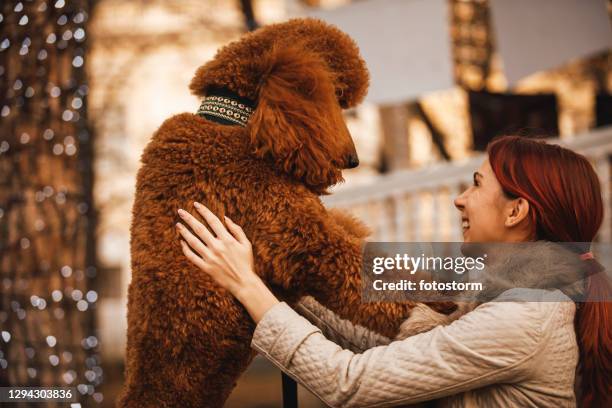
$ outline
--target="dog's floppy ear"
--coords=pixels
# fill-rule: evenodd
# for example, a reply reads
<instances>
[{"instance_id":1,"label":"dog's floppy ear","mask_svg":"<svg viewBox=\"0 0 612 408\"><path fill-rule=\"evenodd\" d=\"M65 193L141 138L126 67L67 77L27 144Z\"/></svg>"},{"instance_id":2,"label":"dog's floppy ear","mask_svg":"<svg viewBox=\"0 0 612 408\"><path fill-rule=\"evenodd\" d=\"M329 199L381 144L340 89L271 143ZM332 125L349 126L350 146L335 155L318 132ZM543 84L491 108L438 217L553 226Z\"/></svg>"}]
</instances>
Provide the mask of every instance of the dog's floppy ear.
<instances>
[{"instance_id":1,"label":"dog's floppy ear","mask_svg":"<svg viewBox=\"0 0 612 408\"><path fill-rule=\"evenodd\" d=\"M316 54L295 46L274 48L260 58L263 74L259 85L257 107L249 120L248 131L256 155L272 159L276 166L313 189L322 189L343 180L339 169L347 140L350 136L343 119L341 108L335 96L334 79L324 60Z\"/></svg>"}]
</instances>

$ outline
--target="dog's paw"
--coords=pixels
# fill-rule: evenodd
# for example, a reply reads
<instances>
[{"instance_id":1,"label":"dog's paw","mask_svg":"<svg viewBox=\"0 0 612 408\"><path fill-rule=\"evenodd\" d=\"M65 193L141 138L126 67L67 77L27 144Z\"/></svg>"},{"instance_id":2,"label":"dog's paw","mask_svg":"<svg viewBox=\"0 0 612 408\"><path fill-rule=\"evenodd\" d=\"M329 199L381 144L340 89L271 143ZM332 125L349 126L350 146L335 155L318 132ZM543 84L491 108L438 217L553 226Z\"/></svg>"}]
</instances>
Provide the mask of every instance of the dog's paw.
<instances>
[{"instance_id":1,"label":"dog's paw","mask_svg":"<svg viewBox=\"0 0 612 408\"><path fill-rule=\"evenodd\" d=\"M371 229L367 227L364 223L349 213L345 210L337 209L338 208L333 208L328 211L329 216L349 234L358 238L363 239L367 237L372 234Z\"/></svg>"}]
</instances>

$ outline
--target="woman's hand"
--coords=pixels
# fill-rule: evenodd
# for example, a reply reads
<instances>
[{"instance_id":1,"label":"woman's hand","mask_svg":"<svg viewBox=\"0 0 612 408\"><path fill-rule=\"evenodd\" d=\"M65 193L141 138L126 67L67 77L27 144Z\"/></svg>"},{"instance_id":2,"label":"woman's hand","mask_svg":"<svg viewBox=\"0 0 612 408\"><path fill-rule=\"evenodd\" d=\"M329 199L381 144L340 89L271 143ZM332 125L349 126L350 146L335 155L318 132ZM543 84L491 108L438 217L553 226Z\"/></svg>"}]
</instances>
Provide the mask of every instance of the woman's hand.
<instances>
[{"instance_id":1,"label":"woman's hand","mask_svg":"<svg viewBox=\"0 0 612 408\"><path fill-rule=\"evenodd\" d=\"M232 293L247 309L257 323L266 311L279 302L263 282L254 272L253 254L251 244L241 228L227 217L225 217L227 228L221 222L210 210L201 204L194 203L195 208L202 216L215 234L214 236L206 227L190 214L182 209L178 210L179 215L191 228L195 235L191 232L180 222L176 224L179 232L183 238L181 242L183 252L189 261L211 276L215 282Z\"/></svg>"},{"instance_id":2,"label":"woman's hand","mask_svg":"<svg viewBox=\"0 0 612 408\"><path fill-rule=\"evenodd\" d=\"M215 215L207 208L199 204L194 204L197 210L204 218L213 231L215 236L201 223L194 216L179 208L179 215L191 228L197 235L192 234L183 224L177 222L177 227L183 238L181 242L183 251L189 260L209 275L221 286L236 295L242 287L258 278L253 271L253 256L250 242L241 228L226 217L227 229Z\"/></svg>"}]
</instances>

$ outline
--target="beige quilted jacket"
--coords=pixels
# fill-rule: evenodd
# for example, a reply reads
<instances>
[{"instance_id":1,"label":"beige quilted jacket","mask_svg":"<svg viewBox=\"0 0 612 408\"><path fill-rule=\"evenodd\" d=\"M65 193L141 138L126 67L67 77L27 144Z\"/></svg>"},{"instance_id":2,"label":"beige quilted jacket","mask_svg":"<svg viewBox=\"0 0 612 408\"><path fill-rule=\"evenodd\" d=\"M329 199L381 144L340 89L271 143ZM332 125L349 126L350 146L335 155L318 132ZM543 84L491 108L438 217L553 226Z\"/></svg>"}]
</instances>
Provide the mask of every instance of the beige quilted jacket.
<instances>
[{"instance_id":1,"label":"beige quilted jacket","mask_svg":"<svg viewBox=\"0 0 612 408\"><path fill-rule=\"evenodd\" d=\"M541 291L541 302L513 302L513 290L508 290L497 301L484 303L447 326L438 326L432 330L397 342L340 319L329 310L303 301L296 307L306 318L282 302L271 308L257 325L252 342L254 348L332 407L376 407L401 406L433 400L436 407L575 407L574 381L578 355L574 326L575 304L559 291L549 292Z\"/></svg>"}]
</instances>

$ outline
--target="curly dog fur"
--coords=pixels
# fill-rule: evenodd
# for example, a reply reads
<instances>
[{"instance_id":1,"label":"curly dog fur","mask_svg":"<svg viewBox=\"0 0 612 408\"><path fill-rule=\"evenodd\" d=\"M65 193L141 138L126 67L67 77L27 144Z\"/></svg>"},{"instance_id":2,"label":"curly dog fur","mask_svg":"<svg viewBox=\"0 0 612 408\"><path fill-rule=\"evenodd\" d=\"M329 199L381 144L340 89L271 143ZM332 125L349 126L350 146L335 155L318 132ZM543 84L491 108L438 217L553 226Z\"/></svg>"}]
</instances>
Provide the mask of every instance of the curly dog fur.
<instances>
[{"instance_id":1,"label":"curly dog fur","mask_svg":"<svg viewBox=\"0 0 612 408\"><path fill-rule=\"evenodd\" d=\"M215 284L183 257L175 227L178 207L192 210L193 201L202 202L222 219L225 214L241 226L253 244L257 272L280 298L292 304L308 293L338 315L392 337L409 313L412 304L360 303L361 244L368 230L350 216L324 209L319 197L332 185L342 181L341 171L355 148L342 117L342 108L355 106L366 94L369 74L354 42L340 30L314 19L296 19L262 28L221 49L213 60L198 69L189 87L195 95L204 96L211 87L223 87L258 102L247 127L221 125L191 113L182 113L165 120L146 147L138 175L131 230L132 279L128 296L128 330L126 382L118 404L122 407L221 407L254 355L249 345L255 325L235 298Z\"/></svg>"}]
</instances>

